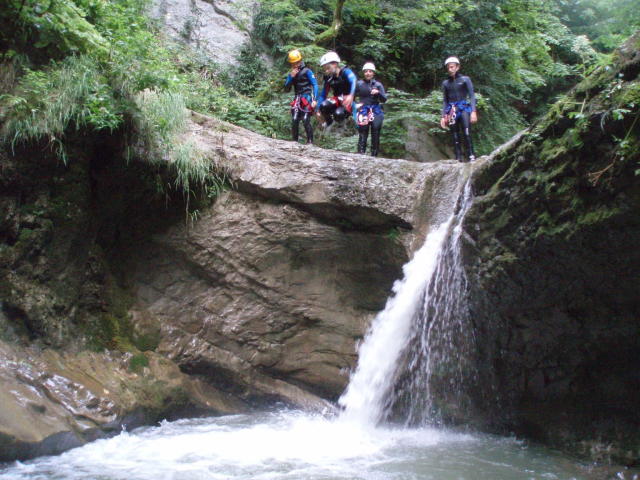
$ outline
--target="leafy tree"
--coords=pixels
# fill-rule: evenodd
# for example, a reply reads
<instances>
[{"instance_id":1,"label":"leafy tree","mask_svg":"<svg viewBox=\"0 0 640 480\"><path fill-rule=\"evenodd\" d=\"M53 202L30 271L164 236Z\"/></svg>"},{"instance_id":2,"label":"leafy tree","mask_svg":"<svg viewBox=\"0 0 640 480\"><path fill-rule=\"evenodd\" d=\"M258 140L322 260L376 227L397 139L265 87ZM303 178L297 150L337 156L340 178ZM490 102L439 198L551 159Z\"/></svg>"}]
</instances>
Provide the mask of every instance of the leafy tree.
<instances>
[{"instance_id":1,"label":"leafy tree","mask_svg":"<svg viewBox=\"0 0 640 480\"><path fill-rule=\"evenodd\" d=\"M40 51L44 58L68 55L72 53L86 53L91 52L96 55L105 55L109 45L90 21L102 13L102 2L95 0L9 0L0 10L0 45L4 51L10 49L27 50L33 53Z\"/></svg>"},{"instance_id":2,"label":"leafy tree","mask_svg":"<svg viewBox=\"0 0 640 480\"><path fill-rule=\"evenodd\" d=\"M590 39L594 47L603 52L609 52L620 45L625 39L640 28L640 9L636 0L556 0L561 20L574 32L579 35L585 35Z\"/></svg>"}]
</instances>

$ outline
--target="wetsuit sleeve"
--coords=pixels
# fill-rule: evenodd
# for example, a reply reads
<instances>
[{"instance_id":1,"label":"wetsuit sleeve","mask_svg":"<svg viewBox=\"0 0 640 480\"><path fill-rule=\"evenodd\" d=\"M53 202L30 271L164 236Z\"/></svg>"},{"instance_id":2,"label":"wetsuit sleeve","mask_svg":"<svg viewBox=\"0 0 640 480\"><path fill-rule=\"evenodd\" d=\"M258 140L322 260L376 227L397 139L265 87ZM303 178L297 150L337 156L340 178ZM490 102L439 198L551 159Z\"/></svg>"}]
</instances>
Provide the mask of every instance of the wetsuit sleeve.
<instances>
[{"instance_id":1,"label":"wetsuit sleeve","mask_svg":"<svg viewBox=\"0 0 640 480\"><path fill-rule=\"evenodd\" d=\"M329 82L325 81L321 92L319 96L317 101L317 105L316 109L320 109L319 108L322 103L327 97L329 86Z\"/></svg>"},{"instance_id":2,"label":"wetsuit sleeve","mask_svg":"<svg viewBox=\"0 0 640 480\"><path fill-rule=\"evenodd\" d=\"M476 100L475 96L474 89L471 79L469 77L465 77L465 84L466 84L470 100L472 111L476 111Z\"/></svg>"},{"instance_id":3,"label":"wetsuit sleeve","mask_svg":"<svg viewBox=\"0 0 640 480\"><path fill-rule=\"evenodd\" d=\"M357 82L357 78L356 76L351 69L345 69L346 71L347 78L350 84L350 90L349 95L355 95L356 86Z\"/></svg>"},{"instance_id":4,"label":"wetsuit sleeve","mask_svg":"<svg viewBox=\"0 0 640 480\"><path fill-rule=\"evenodd\" d=\"M443 118L446 114L446 112L448 105L448 98L446 85L446 81L442 83L443 101L442 114Z\"/></svg>"},{"instance_id":5,"label":"wetsuit sleeve","mask_svg":"<svg viewBox=\"0 0 640 480\"><path fill-rule=\"evenodd\" d=\"M291 74L288 74L286 78L284 86L285 90L285 91L289 91L293 83L293 76L292 78Z\"/></svg>"},{"instance_id":6,"label":"wetsuit sleeve","mask_svg":"<svg viewBox=\"0 0 640 480\"><path fill-rule=\"evenodd\" d=\"M377 87L379 91L378 98L379 102L383 103L387 101L387 98L385 90L383 85L379 82L377 82L376 89Z\"/></svg>"},{"instance_id":7,"label":"wetsuit sleeve","mask_svg":"<svg viewBox=\"0 0 640 480\"><path fill-rule=\"evenodd\" d=\"M313 93L312 100L315 100L318 96L318 84L315 76L313 72L309 69L307 71L307 76L311 85L312 85Z\"/></svg>"},{"instance_id":8,"label":"wetsuit sleeve","mask_svg":"<svg viewBox=\"0 0 640 480\"><path fill-rule=\"evenodd\" d=\"M355 97L361 100L362 96L362 92L363 93L361 88L363 83L363 80L358 80L356 83Z\"/></svg>"}]
</instances>

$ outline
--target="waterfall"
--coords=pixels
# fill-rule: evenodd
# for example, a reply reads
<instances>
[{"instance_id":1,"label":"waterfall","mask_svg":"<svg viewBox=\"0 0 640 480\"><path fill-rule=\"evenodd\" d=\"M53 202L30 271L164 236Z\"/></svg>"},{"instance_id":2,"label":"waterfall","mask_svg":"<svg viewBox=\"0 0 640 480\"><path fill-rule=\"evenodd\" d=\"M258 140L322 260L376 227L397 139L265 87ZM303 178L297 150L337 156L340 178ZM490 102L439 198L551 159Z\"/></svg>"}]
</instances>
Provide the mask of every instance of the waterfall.
<instances>
[{"instance_id":1,"label":"waterfall","mask_svg":"<svg viewBox=\"0 0 640 480\"><path fill-rule=\"evenodd\" d=\"M435 423L444 415L453 417L463 398L462 384L474 375L470 359L473 343L473 330L470 325L465 299L466 279L461 263L460 246L463 219L472 202L470 182L466 182L454 205L449 209L454 212L446 221L430 230L423 245L403 268L404 277L393 285L393 294L388 300L384 309L375 318L359 349L358 364L339 403L344 407L343 418L368 424L375 424L391 418L400 418L407 424Z\"/></svg>"}]
</instances>

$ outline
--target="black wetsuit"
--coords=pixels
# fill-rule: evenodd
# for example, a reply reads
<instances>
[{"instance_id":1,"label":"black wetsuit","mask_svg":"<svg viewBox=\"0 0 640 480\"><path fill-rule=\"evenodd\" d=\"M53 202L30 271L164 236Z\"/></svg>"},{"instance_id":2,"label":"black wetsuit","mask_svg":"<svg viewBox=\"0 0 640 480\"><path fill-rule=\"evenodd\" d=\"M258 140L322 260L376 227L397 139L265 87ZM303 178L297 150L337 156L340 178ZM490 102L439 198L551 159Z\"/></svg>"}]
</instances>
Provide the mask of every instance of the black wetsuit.
<instances>
[{"instance_id":1,"label":"black wetsuit","mask_svg":"<svg viewBox=\"0 0 640 480\"><path fill-rule=\"evenodd\" d=\"M373 79L369 81L365 80L358 80L356 87L355 95L362 105L356 114L356 123L358 127L359 136L358 145L358 153L365 153L369 129L371 129L371 156L377 156L379 150L380 134L384 118L384 112L380 104L385 102L387 99L384 87L379 81ZM357 120L359 115L371 115L373 121L368 121L366 125L360 125ZM371 89L378 89L379 93L375 95L371 94Z\"/></svg>"},{"instance_id":2,"label":"black wetsuit","mask_svg":"<svg viewBox=\"0 0 640 480\"><path fill-rule=\"evenodd\" d=\"M443 102L442 117L448 114L454 105L456 109L456 119L454 124L450 125L450 129L453 139L456 159L462 160L462 152L460 140L460 128L462 128L465 140L467 153L469 159L475 158L471 134L471 130L470 113L476 110L476 100L473 85L469 77L456 73L454 78L449 77L442 82Z\"/></svg>"},{"instance_id":3,"label":"black wetsuit","mask_svg":"<svg viewBox=\"0 0 640 480\"><path fill-rule=\"evenodd\" d=\"M313 143L313 129L311 125L311 115L313 111L311 104L317 97L318 87L316 79L312 71L302 62L297 73L294 78L289 74L285 82L285 88L290 89L293 84L295 96L291 109L292 121L291 129L293 141L298 141L299 135L299 123L302 118L307 138L307 143Z\"/></svg>"}]
</instances>

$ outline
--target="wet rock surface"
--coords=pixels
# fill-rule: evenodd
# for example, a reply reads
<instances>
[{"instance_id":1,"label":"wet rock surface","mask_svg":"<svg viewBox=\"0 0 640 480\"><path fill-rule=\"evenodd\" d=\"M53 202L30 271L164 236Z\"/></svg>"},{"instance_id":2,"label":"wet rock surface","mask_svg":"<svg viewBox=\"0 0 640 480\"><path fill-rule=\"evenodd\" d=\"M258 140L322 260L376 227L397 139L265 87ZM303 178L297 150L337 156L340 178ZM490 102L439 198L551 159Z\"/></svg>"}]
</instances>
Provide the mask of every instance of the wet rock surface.
<instances>
[{"instance_id":1,"label":"wet rock surface","mask_svg":"<svg viewBox=\"0 0 640 480\"><path fill-rule=\"evenodd\" d=\"M381 309L412 250L421 244L428 227L446 218L441 199L454 195L464 165L448 162L428 164L366 157L264 138L252 132L194 114L188 137L225 172L230 188L210 206L199 206L197 214L186 222L184 198L168 198L153 192L161 171L145 163L120 163L116 139L81 142L73 162L65 166L53 158L41 158L25 148L14 157L3 152L0 199L6 207L1 218L0 337L7 345L1 373L5 386L0 411L4 460L58 452L98 437L170 416L232 412L276 402L319 410L342 392L356 359L356 346L376 312ZM149 365L130 372L131 361Z\"/></svg>"},{"instance_id":2,"label":"wet rock surface","mask_svg":"<svg viewBox=\"0 0 640 480\"><path fill-rule=\"evenodd\" d=\"M638 458L639 356L640 195L636 171L638 160L638 43L617 56L617 69L586 80L536 126L475 167L447 161L427 163L372 158L274 140L195 114L187 136L225 172L231 187L210 206L199 208L196 221L185 221L183 203L171 209L151 194L158 168L138 163L124 168L105 145L83 146L76 162L64 167L54 160L31 159L34 175L4 154L0 155L0 261L0 383L0 444L7 460L57 452L121 428L155 421L184 406L189 412L231 412L274 401L320 410L341 393L356 359L356 346L376 312L381 309L405 261L422 242L428 228L448 217L443 198L453 195L462 173L474 168L475 203L465 220L464 249L479 359L476 424L489 429L508 431L590 456L633 464ZM634 103L632 113L611 121L613 109ZM95 341L112 352L91 354L85 347ZM627 135L633 148L622 151L619 139ZM582 118L572 114L580 104Z\"/></svg>"},{"instance_id":3,"label":"wet rock surface","mask_svg":"<svg viewBox=\"0 0 640 480\"><path fill-rule=\"evenodd\" d=\"M133 355L116 352L95 353L86 351L80 353L60 352L49 349L23 348L0 341L0 462L59 453L95 439L156 421L174 412L199 409L221 413L236 412L244 406L206 385L182 373L175 364L155 353L149 352L145 355L144 367L137 368Z\"/></svg>"}]
</instances>

